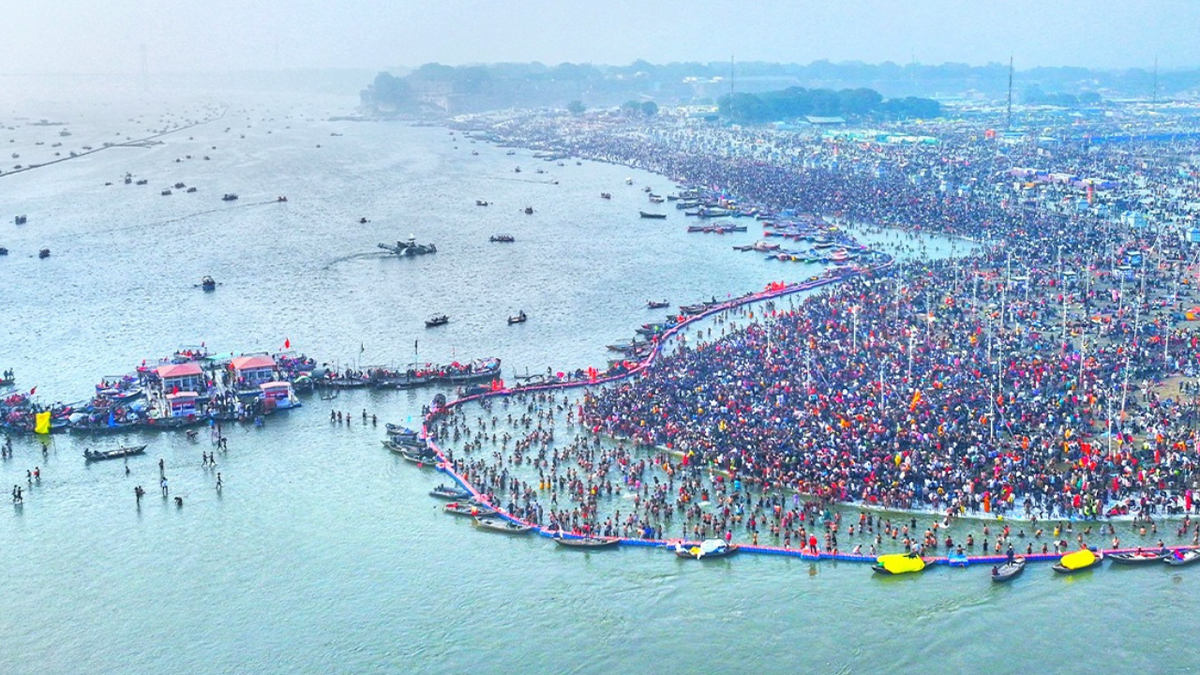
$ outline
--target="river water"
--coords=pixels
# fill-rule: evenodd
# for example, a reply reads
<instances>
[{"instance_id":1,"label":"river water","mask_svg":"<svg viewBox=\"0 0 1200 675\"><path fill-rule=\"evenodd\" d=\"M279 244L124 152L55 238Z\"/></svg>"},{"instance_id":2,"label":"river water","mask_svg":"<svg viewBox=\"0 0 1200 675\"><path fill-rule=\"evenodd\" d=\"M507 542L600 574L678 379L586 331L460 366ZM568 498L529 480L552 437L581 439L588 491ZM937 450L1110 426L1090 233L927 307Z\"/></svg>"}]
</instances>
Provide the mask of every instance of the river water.
<instances>
[{"instance_id":1,"label":"river water","mask_svg":"<svg viewBox=\"0 0 1200 675\"><path fill-rule=\"evenodd\" d=\"M558 549L548 539L491 536L441 512L425 492L444 479L406 464L380 447L381 428L329 424L331 403L308 398L305 408L272 416L262 429L234 427L215 470L200 465L211 444L165 434L104 440L56 435L45 450L36 438L16 437L14 458L0 463L0 485L24 485L26 503L0 518L0 672L16 674L142 672L235 673L598 673L685 669L691 672L856 672L918 668L925 672L1077 672L1095 668L1187 673L1200 669L1200 650L1189 629L1200 592L1192 569L1107 569L1063 579L1036 565L1010 586L991 585L985 569L932 569L919 576L880 579L860 565L749 555L691 565L657 549L631 548L586 554ZM168 136L152 148L116 148L0 180L0 242L11 254L0 260L0 367L14 367L23 390L36 385L42 401L83 399L97 380L191 343L226 351L292 348L341 367L501 357L506 375L605 365L606 345L662 314L644 309L649 298L684 303L760 289L770 281L804 278L817 270L729 250L758 234L689 235L674 209L665 221L641 220L645 186L669 193L670 180L625 168L587 162L562 166L461 139L440 128L326 121L351 109L354 99L287 95L133 95L120 102L70 102L58 93L0 101L6 167L50 160L53 153L146 135L168 123L225 111L223 118ZM345 393L333 403L357 420L364 408L384 421L412 422L435 390ZM146 457L84 465L83 448L148 442ZM375 246L410 236L438 245L438 254L415 259L390 259ZM157 494L159 458L183 507ZM211 294L192 287L207 273L223 284ZM427 331L421 320L442 311L451 324ZM69 138L52 126L28 126L40 118L69 123ZM511 328L504 319L521 308L531 319ZM177 181L199 190L159 195ZM950 254L953 243L932 240L934 254ZM494 233L513 234L513 244L490 244ZM132 495L135 484L149 491L139 509ZM25 473L36 465L43 478L29 486ZM126 171L149 185L123 185Z\"/></svg>"}]
</instances>

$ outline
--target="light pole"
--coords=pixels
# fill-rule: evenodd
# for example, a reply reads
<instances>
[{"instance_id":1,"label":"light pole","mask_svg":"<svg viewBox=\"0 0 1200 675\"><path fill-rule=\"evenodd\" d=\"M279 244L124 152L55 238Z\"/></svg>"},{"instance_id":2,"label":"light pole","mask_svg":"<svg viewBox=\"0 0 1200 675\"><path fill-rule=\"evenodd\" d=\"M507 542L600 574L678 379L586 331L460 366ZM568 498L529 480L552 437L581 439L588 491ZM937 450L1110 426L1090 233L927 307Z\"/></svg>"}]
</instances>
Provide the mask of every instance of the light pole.
<instances>
[{"instance_id":1,"label":"light pole","mask_svg":"<svg viewBox=\"0 0 1200 675\"><path fill-rule=\"evenodd\" d=\"M908 364L906 380L907 382L911 383L911 377L913 362L913 353L915 338L915 331L910 330L909 336L908 353Z\"/></svg>"},{"instance_id":2,"label":"light pole","mask_svg":"<svg viewBox=\"0 0 1200 675\"><path fill-rule=\"evenodd\" d=\"M857 320L860 309L860 305L854 305L851 307L852 321L852 352L857 353Z\"/></svg>"}]
</instances>

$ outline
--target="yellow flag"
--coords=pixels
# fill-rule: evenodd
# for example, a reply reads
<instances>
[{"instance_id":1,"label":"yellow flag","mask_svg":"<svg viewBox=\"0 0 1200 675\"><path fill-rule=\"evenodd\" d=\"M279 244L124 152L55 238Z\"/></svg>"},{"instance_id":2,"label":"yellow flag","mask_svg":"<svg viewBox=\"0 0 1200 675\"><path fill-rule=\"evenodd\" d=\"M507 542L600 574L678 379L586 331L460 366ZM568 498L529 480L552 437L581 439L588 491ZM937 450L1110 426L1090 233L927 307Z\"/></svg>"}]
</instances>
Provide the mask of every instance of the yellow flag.
<instances>
[{"instance_id":1,"label":"yellow flag","mask_svg":"<svg viewBox=\"0 0 1200 675\"><path fill-rule=\"evenodd\" d=\"M50 423L51 413L48 411L36 413L35 420L34 433L39 434L50 434Z\"/></svg>"}]
</instances>

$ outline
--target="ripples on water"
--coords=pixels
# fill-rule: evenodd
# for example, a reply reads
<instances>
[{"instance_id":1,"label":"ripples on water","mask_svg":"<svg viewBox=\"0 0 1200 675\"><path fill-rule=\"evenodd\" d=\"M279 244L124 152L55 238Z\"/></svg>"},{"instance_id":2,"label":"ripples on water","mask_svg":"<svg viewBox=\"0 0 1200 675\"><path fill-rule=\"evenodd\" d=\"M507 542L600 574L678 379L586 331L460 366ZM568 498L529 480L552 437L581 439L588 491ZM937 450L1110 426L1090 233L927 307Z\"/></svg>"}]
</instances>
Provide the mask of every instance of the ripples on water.
<instances>
[{"instance_id":1,"label":"ripples on water","mask_svg":"<svg viewBox=\"0 0 1200 675\"><path fill-rule=\"evenodd\" d=\"M306 408L270 418L264 429L233 428L215 471L199 464L212 445L165 434L98 440L56 436L45 458L34 439L17 438L15 459L0 463L0 484L24 483L25 469L41 466L43 482L27 489L26 505L0 518L0 670L13 674L106 672L603 673L681 668L694 672L858 672L914 666L926 672L1071 669L1200 664L1197 646L1180 627L1197 599L1196 578L1185 571L1135 570L1056 579L1046 566L1033 566L1010 587L994 588L983 569L931 570L916 578L878 579L863 566L747 556L696 565L644 548L578 554L539 537L512 538L479 532L463 519L444 516L426 492L445 478L407 465L380 447L381 428L328 423L331 404L311 398ZM195 129L152 149L117 149L0 181L4 220L26 212L28 225L0 224L0 243L13 252L0 262L0 293L8 319L0 326L0 364L51 399L81 399L97 379L200 340L217 350L275 349L287 338L300 350L341 365L406 364L413 357L440 362L495 354L504 359L506 373L603 365L606 345L659 315L644 309L645 299L667 297L675 304L761 288L769 281L807 277L813 270L730 251L759 235L688 236L674 211L665 222L640 220L644 184L669 193L669 180L622 168L589 163L560 167L458 139L438 129L319 121L353 102L275 100L232 107L223 121ZM135 131L128 109L100 106L29 110L29 116L67 120L73 133L64 149ZM347 392L332 404L355 417L365 407L385 421L410 422L433 392ZM440 253L412 261L379 256L374 244L410 235L437 244ZM150 443L148 456L120 462L82 463L82 449L118 443ZM32 162L58 132L11 122L12 147ZM559 185L512 179L514 165L543 167ZM181 509L157 495L157 459L162 458ZM445 329L425 332L420 321L435 311L452 315ZM210 295L191 288L206 273L224 284ZM158 190L179 180L200 191L161 197ZM151 181L146 187L120 184L126 170ZM503 319L521 308L530 322L509 328ZM516 244L488 244L488 235L513 233ZM148 490L139 510L131 492L138 483ZM48 261L29 256L43 245L54 251ZM1166 651L1119 648L1151 641ZM239 192L236 206L218 201L223 192ZM256 204L286 194L290 202ZM187 154L212 160L173 161Z\"/></svg>"}]
</instances>

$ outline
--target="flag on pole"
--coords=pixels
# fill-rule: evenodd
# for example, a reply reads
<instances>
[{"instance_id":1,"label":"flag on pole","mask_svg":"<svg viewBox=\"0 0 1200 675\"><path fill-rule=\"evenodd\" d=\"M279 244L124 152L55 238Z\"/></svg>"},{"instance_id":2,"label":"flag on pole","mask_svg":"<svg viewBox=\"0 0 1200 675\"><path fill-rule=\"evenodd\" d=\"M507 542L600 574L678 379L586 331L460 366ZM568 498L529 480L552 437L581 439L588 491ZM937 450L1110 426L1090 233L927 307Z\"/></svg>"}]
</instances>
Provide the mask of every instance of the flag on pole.
<instances>
[{"instance_id":1,"label":"flag on pole","mask_svg":"<svg viewBox=\"0 0 1200 675\"><path fill-rule=\"evenodd\" d=\"M922 399L922 395L920 390L915 390L910 404L910 413L914 410Z\"/></svg>"},{"instance_id":2,"label":"flag on pole","mask_svg":"<svg viewBox=\"0 0 1200 675\"><path fill-rule=\"evenodd\" d=\"M32 388L31 389L29 395L29 396L33 396L35 394L36 390L36 386Z\"/></svg>"},{"instance_id":3,"label":"flag on pole","mask_svg":"<svg viewBox=\"0 0 1200 675\"><path fill-rule=\"evenodd\" d=\"M286 338L285 337L284 348L285 349L290 349L290 339Z\"/></svg>"},{"instance_id":4,"label":"flag on pole","mask_svg":"<svg viewBox=\"0 0 1200 675\"><path fill-rule=\"evenodd\" d=\"M365 343L360 343L360 354L364 353L365 351Z\"/></svg>"}]
</instances>

